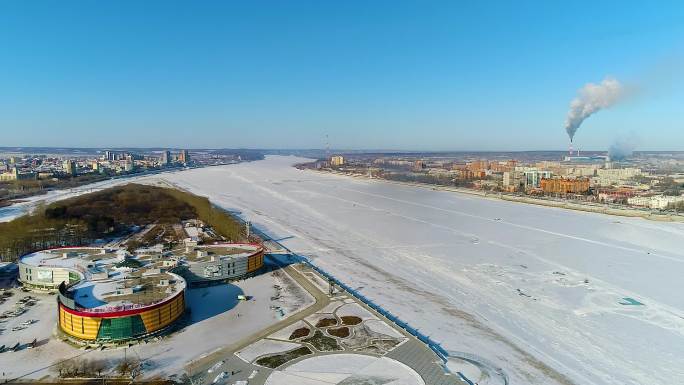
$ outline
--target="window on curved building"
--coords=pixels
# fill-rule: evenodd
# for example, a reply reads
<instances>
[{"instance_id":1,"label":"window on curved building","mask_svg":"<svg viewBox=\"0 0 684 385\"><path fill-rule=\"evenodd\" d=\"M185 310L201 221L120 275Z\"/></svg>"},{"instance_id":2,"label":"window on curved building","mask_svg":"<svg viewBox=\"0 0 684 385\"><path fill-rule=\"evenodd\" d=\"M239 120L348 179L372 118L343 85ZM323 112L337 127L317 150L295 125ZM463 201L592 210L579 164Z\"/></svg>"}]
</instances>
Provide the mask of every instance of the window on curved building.
<instances>
[{"instance_id":1,"label":"window on curved building","mask_svg":"<svg viewBox=\"0 0 684 385\"><path fill-rule=\"evenodd\" d=\"M133 316L123 317L119 318L103 319L100 325L97 338L104 340L119 340L132 338L146 334L147 331L141 318L138 314Z\"/></svg>"}]
</instances>

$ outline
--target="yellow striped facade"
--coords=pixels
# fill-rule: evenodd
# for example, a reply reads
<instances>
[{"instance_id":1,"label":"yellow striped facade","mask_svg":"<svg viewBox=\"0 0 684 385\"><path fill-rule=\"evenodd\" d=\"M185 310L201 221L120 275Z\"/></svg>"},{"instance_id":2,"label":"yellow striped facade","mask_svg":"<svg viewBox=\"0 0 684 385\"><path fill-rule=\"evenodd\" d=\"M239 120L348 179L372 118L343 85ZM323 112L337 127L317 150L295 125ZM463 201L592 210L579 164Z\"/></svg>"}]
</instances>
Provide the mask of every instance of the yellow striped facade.
<instances>
[{"instance_id":1,"label":"yellow striped facade","mask_svg":"<svg viewBox=\"0 0 684 385\"><path fill-rule=\"evenodd\" d=\"M264 259L264 255L263 251L249 257L247 263L247 272L250 273L255 271L263 267Z\"/></svg>"},{"instance_id":2,"label":"yellow striped facade","mask_svg":"<svg viewBox=\"0 0 684 385\"><path fill-rule=\"evenodd\" d=\"M149 334L169 325L183 314L185 308L184 295L180 295L168 303L160 307L140 313L143 322Z\"/></svg>"},{"instance_id":3,"label":"yellow striped facade","mask_svg":"<svg viewBox=\"0 0 684 385\"><path fill-rule=\"evenodd\" d=\"M62 331L70 335L81 339L90 340L95 340L98 334L101 318L97 317L84 317L79 315L75 315L67 312L60 305L59 310L59 325Z\"/></svg>"},{"instance_id":4,"label":"yellow striped facade","mask_svg":"<svg viewBox=\"0 0 684 385\"><path fill-rule=\"evenodd\" d=\"M151 334L168 326L184 314L185 306L185 302L184 293L180 293L166 303L148 310L141 309L141 311L137 313L119 316L107 316L106 312L101 315L85 316L77 314L73 314L64 309L64 305L60 304L59 309L59 319L58 324L63 332L78 339L96 341L104 320L120 319L128 317L139 317L144 325L145 329L142 335ZM141 337L141 335L130 335L131 338Z\"/></svg>"}]
</instances>

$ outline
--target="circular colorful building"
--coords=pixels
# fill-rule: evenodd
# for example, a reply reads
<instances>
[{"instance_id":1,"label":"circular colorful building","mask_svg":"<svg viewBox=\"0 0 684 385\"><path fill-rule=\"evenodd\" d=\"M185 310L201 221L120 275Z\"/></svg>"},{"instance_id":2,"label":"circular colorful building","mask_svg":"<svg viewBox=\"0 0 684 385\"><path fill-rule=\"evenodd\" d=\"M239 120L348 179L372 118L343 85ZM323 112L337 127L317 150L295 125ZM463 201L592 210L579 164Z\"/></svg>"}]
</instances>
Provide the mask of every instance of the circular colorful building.
<instances>
[{"instance_id":1,"label":"circular colorful building","mask_svg":"<svg viewBox=\"0 0 684 385\"><path fill-rule=\"evenodd\" d=\"M186 282L182 277L169 271L174 266L160 256L131 256L125 250L97 248L61 248L36 252L22 257L19 262L20 274L19 280L26 286L36 289L58 290L58 322L60 330L71 337L88 342L119 342L156 335L166 330L183 315L186 306L185 299Z\"/></svg>"}]
</instances>

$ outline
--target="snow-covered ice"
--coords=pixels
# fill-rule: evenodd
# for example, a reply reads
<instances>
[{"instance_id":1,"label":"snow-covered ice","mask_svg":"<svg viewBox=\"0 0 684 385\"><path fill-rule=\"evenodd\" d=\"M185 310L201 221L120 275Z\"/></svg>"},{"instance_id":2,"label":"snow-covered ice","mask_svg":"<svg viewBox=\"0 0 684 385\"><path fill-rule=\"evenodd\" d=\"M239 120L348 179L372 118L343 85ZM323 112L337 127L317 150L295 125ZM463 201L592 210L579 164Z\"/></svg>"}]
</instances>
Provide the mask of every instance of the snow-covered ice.
<instances>
[{"instance_id":1,"label":"snow-covered ice","mask_svg":"<svg viewBox=\"0 0 684 385\"><path fill-rule=\"evenodd\" d=\"M211 198L213 202L240 214L294 251L312 258L315 263L452 350L471 352L503 366L513 383L544 384L568 383L633 385L665 383L684 383L684 298L681 294L681 278L684 271L684 224L653 222L638 218L623 218L504 201L373 180L296 170L291 165L304 159L274 156L262 161L156 176L191 191ZM619 304L627 296L645 305L628 306Z\"/></svg>"}]
</instances>

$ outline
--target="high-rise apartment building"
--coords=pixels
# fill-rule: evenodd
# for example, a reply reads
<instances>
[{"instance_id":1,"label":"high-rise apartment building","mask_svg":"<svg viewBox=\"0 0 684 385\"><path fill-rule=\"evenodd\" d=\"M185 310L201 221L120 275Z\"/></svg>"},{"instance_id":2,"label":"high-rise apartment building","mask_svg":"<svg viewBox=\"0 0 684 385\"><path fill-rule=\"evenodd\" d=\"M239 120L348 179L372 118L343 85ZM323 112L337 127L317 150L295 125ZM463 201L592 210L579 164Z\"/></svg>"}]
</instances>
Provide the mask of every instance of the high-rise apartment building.
<instances>
[{"instance_id":1,"label":"high-rise apartment building","mask_svg":"<svg viewBox=\"0 0 684 385\"><path fill-rule=\"evenodd\" d=\"M190 158L189 154L187 150L181 150L178 157L178 161L181 163L188 163L190 162Z\"/></svg>"},{"instance_id":2,"label":"high-rise apartment building","mask_svg":"<svg viewBox=\"0 0 684 385\"><path fill-rule=\"evenodd\" d=\"M166 150L162 153L161 162L161 164L164 165L169 165L171 162L171 155L170 151Z\"/></svg>"},{"instance_id":3,"label":"high-rise apartment building","mask_svg":"<svg viewBox=\"0 0 684 385\"><path fill-rule=\"evenodd\" d=\"M344 165L344 157L342 156L332 156L330 160L331 165L334 166L340 166Z\"/></svg>"},{"instance_id":4,"label":"high-rise apartment building","mask_svg":"<svg viewBox=\"0 0 684 385\"><path fill-rule=\"evenodd\" d=\"M76 176L77 175L76 164L74 160L65 160L63 163L63 169L65 173L72 176Z\"/></svg>"}]
</instances>

